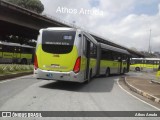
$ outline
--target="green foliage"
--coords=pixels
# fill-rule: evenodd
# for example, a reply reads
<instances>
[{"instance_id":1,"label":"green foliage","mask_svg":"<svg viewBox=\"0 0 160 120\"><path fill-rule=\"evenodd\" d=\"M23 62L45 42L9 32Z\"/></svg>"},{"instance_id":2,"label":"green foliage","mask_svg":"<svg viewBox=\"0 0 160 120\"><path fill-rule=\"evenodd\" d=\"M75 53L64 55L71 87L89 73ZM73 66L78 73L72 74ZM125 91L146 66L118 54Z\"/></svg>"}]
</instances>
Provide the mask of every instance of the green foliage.
<instances>
[{"instance_id":1,"label":"green foliage","mask_svg":"<svg viewBox=\"0 0 160 120\"><path fill-rule=\"evenodd\" d=\"M32 46L36 46L36 44L35 40L30 39L19 36L11 35L4 35L1 37L3 37L0 41L10 42L15 43L24 44Z\"/></svg>"},{"instance_id":2,"label":"green foliage","mask_svg":"<svg viewBox=\"0 0 160 120\"><path fill-rule=\"evenodd\" d=\"M0 65L0 73L4 73L4 69L3 65Z\"/></svg>"},{"instance_id":3,"label":"green foliage","mask_svg":"<svg viewBox=\"0 0 160 120\"><path fill-rule=\"evenodd\" d=\"M17 5L25 8L36 12L38 13L42 13L44 9L44 5L42 4L40 0L5 0L7 1Z\"/></svg>"}]
</instances>

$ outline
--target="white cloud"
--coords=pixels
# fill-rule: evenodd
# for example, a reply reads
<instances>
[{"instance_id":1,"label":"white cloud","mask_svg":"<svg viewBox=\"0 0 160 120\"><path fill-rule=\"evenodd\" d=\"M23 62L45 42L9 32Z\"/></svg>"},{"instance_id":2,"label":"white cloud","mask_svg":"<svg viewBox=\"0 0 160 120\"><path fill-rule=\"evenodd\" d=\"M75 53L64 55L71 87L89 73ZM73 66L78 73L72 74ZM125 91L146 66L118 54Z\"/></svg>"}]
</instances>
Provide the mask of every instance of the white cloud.
<instances>
[{"instance_id":1,"label":"white cloud","mask_svg":"<svg viewBox=\"0 0 160 120\"><path fill-rule=\"evenodd\" d=\"M100 6L98 6L104 10L107 10L105 11L110 13L111 11L112 15L114 13L119 13L123 11L130 10L134 7L131 6L134 4L134 0L100 0Z\"/></svg>"},{"instance_id":2,"label":"white cloud","mask_svg":"<svg viewBox=\"0 0 160 120\"><path fill-rule=\"evenodd\" d=\"M150 28L152 30L151 35L151 44L152 50L156 51L160 51L160 29L159 31L160 24L160 4L156 6L159 10L156 15L152 15L142 14L138 15L132 11L137 3L139 2L136 0L99 0L99 5L95 7L104 12L104 16L89 15L69 14L58 14L57 15L56 10L59 6L68 8L73 9L78 9L78 10L82 8L87 9L91 9L94 7L90 4L90 0L60 0L56 1L50 0L41 0L45 7L45 11L43 12L50 14L50 15L59 17L62 19L72 23L74 21L76 21L76 24L92 32L110 39L115 42L130 48L133 47L137 48L139 50L148 50L149 32ZM145 3L145 2L146 1L142 0L140 4ZM150 4L150 2L149 2L145 4Z\"/></svg>"}]
</instances>

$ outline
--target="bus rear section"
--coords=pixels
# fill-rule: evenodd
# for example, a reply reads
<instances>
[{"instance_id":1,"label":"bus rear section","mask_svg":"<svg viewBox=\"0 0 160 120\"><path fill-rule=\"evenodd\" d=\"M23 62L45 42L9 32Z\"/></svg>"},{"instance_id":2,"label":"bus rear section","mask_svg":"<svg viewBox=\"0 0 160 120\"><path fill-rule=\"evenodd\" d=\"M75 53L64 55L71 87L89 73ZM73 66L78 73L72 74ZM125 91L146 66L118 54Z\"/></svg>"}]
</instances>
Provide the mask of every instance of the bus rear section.
<instances>
[{"instance_id":1,"label":"bus rear section","mask_svg":"<svg viewBox=\"0 0 160 120\"><path fill-rule=\"evenodd\" d=\"M81 37L79 37L77 31L74 29L69 28L64 29L60 28L58 29L55 28L51 29L46 29L40 30L40 34L38 38L35 57L34 63L35 69L34 73L37 79L38 78L40 79L55 80L72 81L77 82L83 82L83 76L81 73L80 66L81 68L81 51L79 50L81 43Z\"/></svg>"}]
</instances>

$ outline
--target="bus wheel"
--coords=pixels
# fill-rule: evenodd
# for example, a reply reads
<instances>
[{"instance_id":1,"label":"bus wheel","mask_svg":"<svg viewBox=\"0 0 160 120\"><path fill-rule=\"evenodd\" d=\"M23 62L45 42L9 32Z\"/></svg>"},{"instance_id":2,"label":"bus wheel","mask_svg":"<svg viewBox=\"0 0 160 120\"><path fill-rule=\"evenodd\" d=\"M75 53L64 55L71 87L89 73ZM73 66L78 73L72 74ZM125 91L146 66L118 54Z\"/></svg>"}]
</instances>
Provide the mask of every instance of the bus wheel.
<instances>
[{"instance_id":1,"label":"bus wheel","mask_svg":"<svg viewBox=\"0 0 160 120\"><path fill-rule=\"evenodd\" d=\"M110 70L111 69L107 68L105 76L108 77L110 74Z\"/></svg>"},{"instance_id":2,"label":"bus wheel","mask_svg":"<svg viewBox=\"0 0 160 120\"><path fill-rule=\"evenodd\" d=\"M21 64L27 64L27 60L26 59L22 59L21 62Z\"/></svg>"},{"instance_id":3,"label":"bus wheel","mask_svg":"<svg viewBox=\"0 0 160 120\"><path fill-rule=\"evenodd\" d=\"M137 67L136 66L135 71L140 71L140 69L141 68Z\"/></svg>"}]
</instances>

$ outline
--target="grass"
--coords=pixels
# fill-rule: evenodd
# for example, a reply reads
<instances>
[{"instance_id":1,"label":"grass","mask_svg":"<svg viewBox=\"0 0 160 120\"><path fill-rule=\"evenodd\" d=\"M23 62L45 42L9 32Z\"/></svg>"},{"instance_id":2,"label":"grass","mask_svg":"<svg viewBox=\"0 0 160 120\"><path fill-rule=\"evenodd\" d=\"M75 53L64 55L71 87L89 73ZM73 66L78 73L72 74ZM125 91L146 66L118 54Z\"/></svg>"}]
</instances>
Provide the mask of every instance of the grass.
<instances>
[{"instance_id":1,"label":"grass","mask_svg":"<svg viewBox=\"0 0 160 120\"><path fill-rule=\"evenodd\" d=\"M13 64L0 64L0 76L4 75L13 74L21 73L26 72L32 72L33 70L33 65L27 65Z\"/></svg>"}]
</instances>

